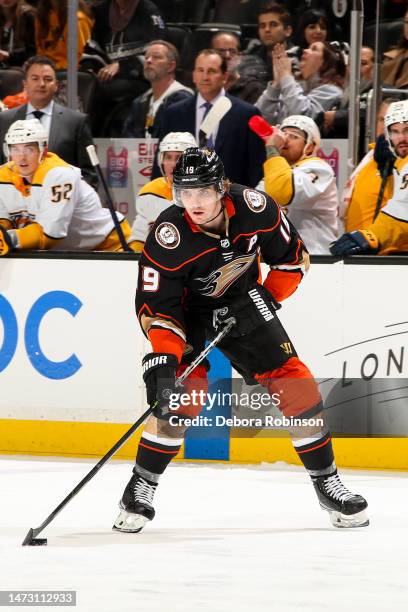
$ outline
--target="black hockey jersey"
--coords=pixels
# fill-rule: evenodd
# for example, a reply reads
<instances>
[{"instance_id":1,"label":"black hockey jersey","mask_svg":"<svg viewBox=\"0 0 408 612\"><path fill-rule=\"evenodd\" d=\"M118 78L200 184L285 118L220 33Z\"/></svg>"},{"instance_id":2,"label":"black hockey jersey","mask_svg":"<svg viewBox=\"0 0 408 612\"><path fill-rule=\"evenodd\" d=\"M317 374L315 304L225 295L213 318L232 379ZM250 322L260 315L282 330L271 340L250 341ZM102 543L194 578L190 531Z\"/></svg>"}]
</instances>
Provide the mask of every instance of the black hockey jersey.
<instances>
[{"instance_id":1,"label":"black hockey jersey","mask_svg":"<svg viewBox=\"0 0 408 612\"><path fill-rule=\"evenodd\" d=\"M308 266L307 252L298 234L275 202L265 193L234 184L223 198L226 227L224 236L205 232L192 222L185 210L173 205L160 215L148 237L140 259L136 309L145 333L151 328L175 334L185 342L186 312L196 314L198 322L202 315L236 302L260 281L260 256L271 268L264 285L279 302L295 290Z\"/></svg>"}]
</instances>

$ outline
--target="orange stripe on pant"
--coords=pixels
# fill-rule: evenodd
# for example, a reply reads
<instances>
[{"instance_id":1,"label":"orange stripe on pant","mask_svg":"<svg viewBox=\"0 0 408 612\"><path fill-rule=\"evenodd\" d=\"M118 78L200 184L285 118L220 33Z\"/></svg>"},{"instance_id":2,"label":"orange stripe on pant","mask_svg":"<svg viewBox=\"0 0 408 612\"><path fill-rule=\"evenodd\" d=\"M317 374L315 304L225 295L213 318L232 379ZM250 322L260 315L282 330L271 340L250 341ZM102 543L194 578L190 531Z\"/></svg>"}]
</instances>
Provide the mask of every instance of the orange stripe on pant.
<instances>
[{"instance_id":1,"label":"orange stripe on pant","mask_svg":"<svg viewBox=\"0 0 408 612\"><path fill-rule=\"evenodd\" d=\"M277 394L279 398L279 410L287 417L293 416L296 417L309 410L321 402L321 396L313 376L305 364L297 357L291 357L284 365L280 367L262 374L255 375L255 379L263 386L267 388L270 395Z\"/></svg>"}]
</instances>

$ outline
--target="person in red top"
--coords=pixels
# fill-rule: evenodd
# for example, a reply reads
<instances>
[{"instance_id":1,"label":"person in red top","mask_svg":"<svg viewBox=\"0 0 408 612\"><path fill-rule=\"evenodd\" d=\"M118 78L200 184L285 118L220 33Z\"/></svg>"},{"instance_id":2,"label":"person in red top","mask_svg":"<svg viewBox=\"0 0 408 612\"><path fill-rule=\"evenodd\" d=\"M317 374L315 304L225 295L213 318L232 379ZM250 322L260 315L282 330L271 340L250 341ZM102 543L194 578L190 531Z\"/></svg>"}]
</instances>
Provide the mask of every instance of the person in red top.
<instances>
[{"instance_id":1,"label":"person in red top","mask_svg":"<svg viewBox=\"0 0 408 612\"><path fill-rule=\"evenodd\" d=\"M119 531L136 532L154 517L153 498L160 476L180 448L185 430L190 423L186 418L199 414L202 406L197 402L178 408L170 403L175 386L175 379L202 350L206 339L212 339L223 322L233 316L237 322L218 347L248 384L262 384L270 396L279 394L279 409L291 422L290 430L295 449L311 477L321 506L329 512L333 524L338 527L364 526L368 524L365 499L348 491L340 480L335 466L330 434L323 424L321 396L312 375L306 365L300 360L290 339L277 316L278 304L295 291L309 265L309 257L299 235L274 201L265 193L226 181L222 162L215 151L189 147L179 159L173 173L173 198L176 203L160 215L148 237L140 260L136 308L141 327L152 345L152 351L143 358L143 376L147 391L147 400L154 410L146 425L139 444L133 475L120 501L120 513L114 525ZM187 388L206 389L206 366L198 365L187 380ZM260 282L259 257L271 268L264 283ZM292 418L310 420L306 426L296 427Z\"/></svg>"}]
</instances>

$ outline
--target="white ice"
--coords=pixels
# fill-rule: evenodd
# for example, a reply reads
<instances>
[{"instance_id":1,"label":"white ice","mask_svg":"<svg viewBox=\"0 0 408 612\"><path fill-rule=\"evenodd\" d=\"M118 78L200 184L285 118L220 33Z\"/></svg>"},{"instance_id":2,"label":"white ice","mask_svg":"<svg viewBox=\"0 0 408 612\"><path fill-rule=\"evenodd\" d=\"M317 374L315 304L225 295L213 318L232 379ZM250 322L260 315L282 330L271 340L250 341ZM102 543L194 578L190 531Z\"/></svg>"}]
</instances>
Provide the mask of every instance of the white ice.
<instances>
[{"instance_id":1,"label":"white ice","mask_svg":"<svg viewBox=\"0 0 408 612\"><path fill-rule=\"evenodd\" d=\"M117 512L117 502L131 474L131 463L111 462L78 494L40 536L49 538L47 547L22 547L21 543L30 527L38 526L95 463L90 461L1 457L0 552L0 590L77 590L77 607L68 609L90 612L197 612L321 611L382 612L408 611L408 473L342 470L344 483L368 499L371 525L366 528L342 530L332 527L327 514L320 509L308 476L299 468L279 464L256 467L203 464L174 464L165 472L156 495L156 518L139 534L122 534L110 531ZM31 610L46 610L42 606Z\"/></svg>"}]
</instances>

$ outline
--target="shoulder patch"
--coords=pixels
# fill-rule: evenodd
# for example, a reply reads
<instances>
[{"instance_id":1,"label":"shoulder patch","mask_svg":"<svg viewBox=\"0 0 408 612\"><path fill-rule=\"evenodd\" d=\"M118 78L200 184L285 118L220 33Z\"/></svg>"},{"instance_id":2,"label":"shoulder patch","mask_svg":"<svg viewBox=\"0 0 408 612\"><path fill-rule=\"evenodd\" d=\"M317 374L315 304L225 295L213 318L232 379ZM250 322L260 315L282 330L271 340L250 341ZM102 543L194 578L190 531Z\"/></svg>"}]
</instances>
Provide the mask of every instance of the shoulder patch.
<instances>
[{"instance_id":1,"label":"shoulder patch","mask_svg":"<svg viewBox=\"0 0 408 612\"><path fill-rule=\"evenodd\" d=\"M251 211L258 213L262 212L266 207L267 201L265 195L257 191L249 189L245 189L243 192L244 199Z\"/></svg>"},{"instance_id":2,"label":"shoulder patch","mask_svg":"<svg viewBox=\"0 0 408 612\"><path fill-rule=\"evenodd\" d=\"M179 231L175 225L169 222L164 222L157 227L155 231L155 237L157 242L163 247L169 249L174 249L179 245L180 241L180 235Z\"/></svg>"}]
</instances>

